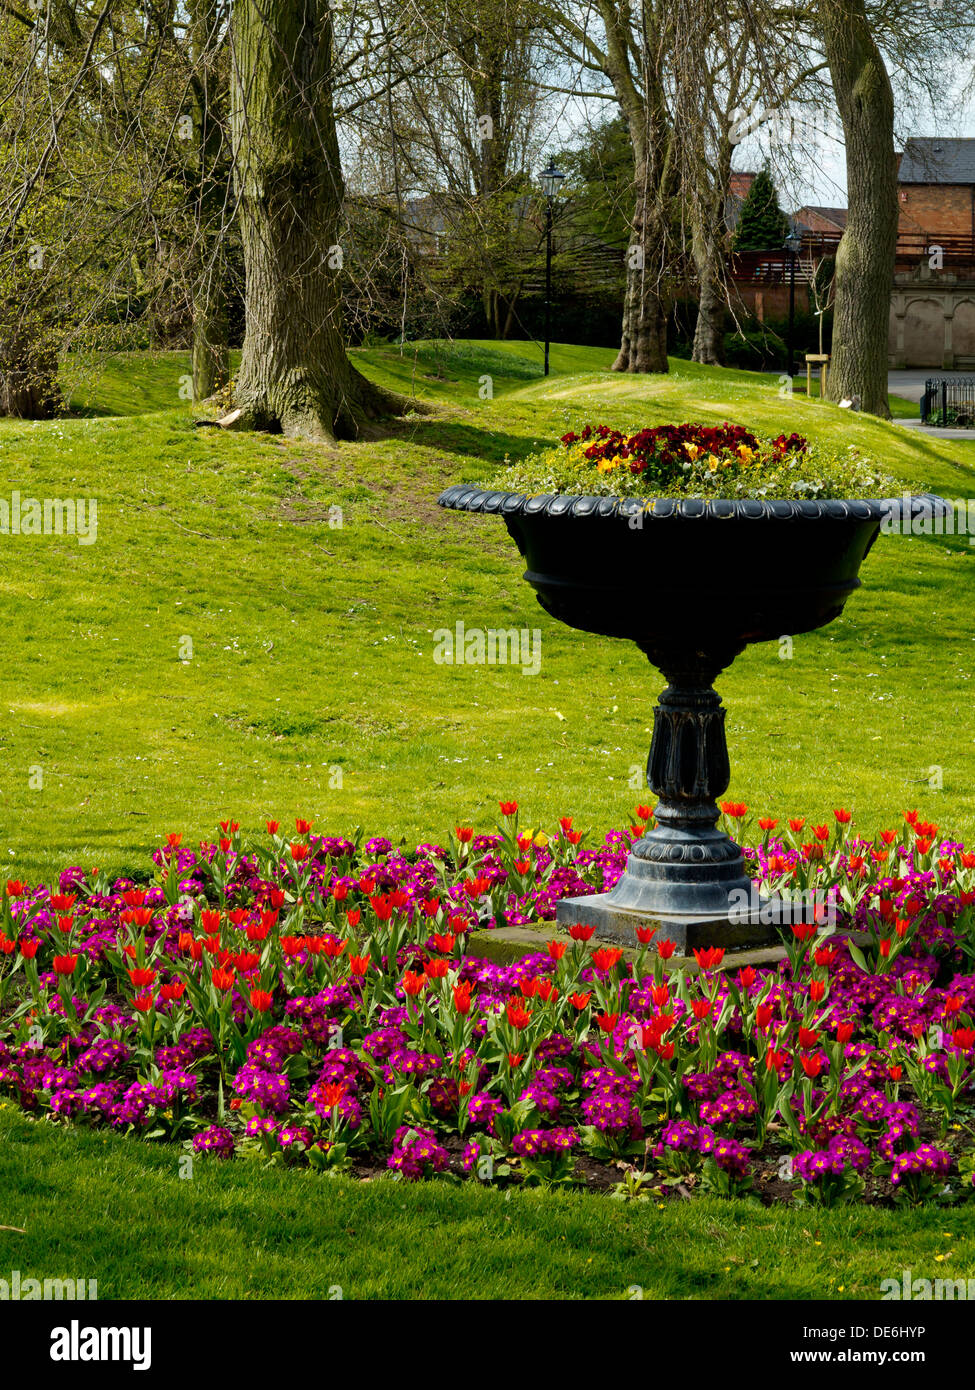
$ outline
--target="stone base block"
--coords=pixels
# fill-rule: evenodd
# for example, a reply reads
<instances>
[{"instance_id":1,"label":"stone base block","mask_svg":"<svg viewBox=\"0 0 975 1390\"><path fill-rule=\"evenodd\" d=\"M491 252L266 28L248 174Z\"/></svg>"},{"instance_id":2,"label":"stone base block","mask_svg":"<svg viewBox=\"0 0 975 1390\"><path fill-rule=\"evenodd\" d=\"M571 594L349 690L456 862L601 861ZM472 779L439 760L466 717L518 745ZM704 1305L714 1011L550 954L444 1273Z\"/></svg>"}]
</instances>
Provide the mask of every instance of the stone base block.
<instances>
[{"instance_id":1,"label":"stone base block","mask_svg":"<svg viewBox=\"0 0 975 1390\"><path fill-rule=\"evenodd\" d=\"M608 893L560 900L557 905L556 918L558 925L567 928L576 923L595 925L597 938L618 945L637 947L636 930L637 926L651 926L657 929L654 941L672 940L680 954L690 955L696 947L718 946L731 950L776 943L779 939L776 929L759 910L746 917L740 912L724 916L712 913L688 914L647 913L621 908Z\"/></svg>"}]
</instances>

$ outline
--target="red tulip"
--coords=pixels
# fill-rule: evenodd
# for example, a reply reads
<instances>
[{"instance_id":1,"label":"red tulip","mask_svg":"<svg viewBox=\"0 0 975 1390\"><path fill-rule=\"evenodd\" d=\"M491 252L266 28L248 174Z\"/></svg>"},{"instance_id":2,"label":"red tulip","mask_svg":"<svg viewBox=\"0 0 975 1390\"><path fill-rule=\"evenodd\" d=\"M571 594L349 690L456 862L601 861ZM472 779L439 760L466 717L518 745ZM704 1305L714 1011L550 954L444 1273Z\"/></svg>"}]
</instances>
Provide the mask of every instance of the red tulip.
<instances>
[{"instance_id":1,"label":"red tulip","mask_svg":"<svg viewBox=\"0 0 975 1390\"><path fill-rule=\"evenodd\" d=\"M214 986L219 990L224 991L228 990L233 986L235 977L233 971L229 969L218 968L213 970L211 978Z\"/></svg>"},{"instance_id":2,"label":"red tulip","mask_svg":"<svg viewBox=\"0 0 975 1390\"><path fill-rule=\"evenodd\" d=\"M547 943L547 952L554 961L560 961L567 949L567 943L556 940L552 940Z\"/></svg>"},{"instance_id":3,"label":"red tulip","mask_svg":"<svg viewBox=\"0 0 975 1390\"><path fill-rule=\"evenodd\" d=\"M331 1110L339 1106L346 1094L346 1086L341 1083L327 1083L321 1087L320 1098L325 1109Z\"/></svg>"},{"instance_id":4,"label":"red tulip","mask_svg":"<svg viewBox=\"0 0 975 1390\"><path fill-rule=\"evenodd\" d=\"M252 1006L256 1012L261 1013L267 1012L271 1008L273 997L271 993L260 989L255 989L250 991L250 1001Z\"/></svg>"},{"instance_id":5,"label":"red tulip","mask_svg":"<svg viewBox=\"0 0 975 1390\"><path fill-rule=\"evenodd\" d=\"M581 1011L587 1007L592 997L592 992L582 992L578 991L568 996L569 1001L576 1010Z\"/></svg>"},{"instance_id":6,"label":"red tulip","mask_svg":"<svg viewBox=\"0 0 975 1390\"><path fill-rule=\"evenodd\" d=\"M607 973L615 967L622 957L622 949L616 948L603 947L591 952L592 964L599 973Z\"/></svg>"},{"instance_id":7,"label":"red tulip","mask_svg":"<svg viewBox=\"0 0 975 1390\"><path fill-rule=\"evenodd\" d=\"M694 955L701 970L707 973L715 969L722 963L725 949L716 947L703 948L694 948Z\"/></svg>"},{"instance_id":8,"label":"red tulip","mask_svg":"<svg viewBox=\"0 0 975 1390\"><path fill-rule=\"evenodd\" d=\"M595 926L587 924L576 923L571 925L569 929L569 935L574 941L581 942L586 942L591 939L595 931Z\"/></svg>"},{"instance_id":9,"label":"red tulip","mask_svg":"<svg viewBox=\"0 0 975 1390\"><path fill-rule=\"evenodd\" d=\"M67 955L55 956L53 960L53 968L55 973L62 976L67 976L73 974L77 966L78 956L76 953Z\"/></svg>"},{"instance_id":10,"label":"red tulip","mask_svg":"<svg viewBox=\"0 0 975 1390\"><path fill-rule=\"evenodd\" d=\"M527 1026L531 1017L531 1011L527 1010L517 1001L512 999L508 1001L506 1008L508 1022L515 1028L521 1030Z\"/></svg>"}]
</instances>

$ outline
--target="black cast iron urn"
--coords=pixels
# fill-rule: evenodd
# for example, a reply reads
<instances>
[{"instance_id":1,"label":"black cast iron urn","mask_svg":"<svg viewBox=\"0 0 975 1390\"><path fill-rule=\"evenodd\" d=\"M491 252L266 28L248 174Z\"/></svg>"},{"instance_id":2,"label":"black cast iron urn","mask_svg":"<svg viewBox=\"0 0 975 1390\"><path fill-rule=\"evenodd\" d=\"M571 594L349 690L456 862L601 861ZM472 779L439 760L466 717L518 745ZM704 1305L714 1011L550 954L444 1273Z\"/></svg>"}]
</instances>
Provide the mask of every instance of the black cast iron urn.
<instances>
[{"instance_id":1,"label":"black cast iron urn","mask_svg":"<svg viewBox=\"0 0 975 1390\"><path fill-rule=\"evenodd\" d=\"M774 917L757 905L740 847L717 827L719 799L731 782L724 709L712 683L748 644L790 637L824 626L837 617L859 582L858 571L884 523L907 530L912 519L945 513L947 504L929 494L888 500L652 500L560 495L530 497L460 484L449 487L438 499L444 508L501 516L527 564L525 575L545 611L576 629L634 641L668 681L655 708L647 783L657 798L654 827L633 844L624 875L609 893L560 900L556 914L560 923L589 922L604 939L632 944L636 925L653 924L683 952L702 945L747 946L772 939Z\"/></svg>"}]
</instances>

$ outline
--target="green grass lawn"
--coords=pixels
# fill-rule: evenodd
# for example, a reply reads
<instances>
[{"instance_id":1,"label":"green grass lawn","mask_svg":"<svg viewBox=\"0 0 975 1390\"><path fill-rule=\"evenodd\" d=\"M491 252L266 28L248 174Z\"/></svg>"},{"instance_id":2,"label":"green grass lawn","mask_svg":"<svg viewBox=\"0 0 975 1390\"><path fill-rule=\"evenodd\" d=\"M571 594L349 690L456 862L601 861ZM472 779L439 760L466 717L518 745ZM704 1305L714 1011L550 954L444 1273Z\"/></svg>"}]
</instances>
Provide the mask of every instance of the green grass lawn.
<instances>
[{"instance_id":1,"label":"green grass lawn","mask_svg":"<svg viewBox=\"0 0 975 1390\"><path fill-rule=\"evenodd\" d=\"M0 495L91 496L98 500L98 543L81 547L73 537L5 537L0 548L0 592L6 624L0 707L5 709L0 786L0 859L30 879L70 862L130 865L177 827L193 838L231 813L249 828L302 811L336 832L357 824L410 839L441 834L461 816L491 822L499 796L518 796L531 820L549 822L564 812L599 828L628 819L647 752L653 703L662 682L634 647L573 632L548 619L521 578L521 561L500 522L442 512L434 499L450 480L486 478L505 456L517 457L590 418L635 427L672 418L735 419L775 432L784 427L873 450L904 483L958 496L973 491L975 445L934 440L816 401L780 399L774 377L675 363L665 378L617 377L606 372L612 353L556 345L548 382L533 344L464 344L451 356L442 345L378 348L357 355L367 373L402 390L412 379L435 413L396 423L368 442L331 448L193 428L194 409L177 394L189 362L179 355L116 355L99 376L86 366L87 408L120 412L44 423L0 421ZM776 644L751 648L719 682L728 707L734 795L771 814L809 814L847 803L869 827L893 822L908 803L965 834L975 831L975 721L970 718L975 553L962 541L882 537L863 568L864 587L833 626L797 640L793 660L781 660ZM440 666L432 660L434 631L458 622L481 627L539 627L543 669L534 679L511 667ZM488 375L495 395L480 399Z\"/></svg>"},{"instance_id":2,"label":"green grass lawn","mask_svg":"<svg viewBox=\"0 0 975 1390\"><path fill-rule=\"evenodd\" d=\"M306 1170L268 1170L247 1162L196 1161L189 1177L180 1178L178 1150L100 1133L74 1132L26 1119L0 1104L0 1223L20 1229L0 1231L0 1270L19 1269L22 1276L97 1279L99 1298L329 1298L340 1288L344 1299L624 1299L642 1296L647 1299L879 1299L882 1281L910 1268L916 1278L968 1278L975 1275L975 1209L924 1211L770 1209L715 1198L622 1204L594 1194L480 1189L437 1182L420 1184L321 1177Z\"/></svg>"},{"instance_id":3,"label":"green grass lawn","mask_svg":"<svg viewBox=\"0 0 975 1390\"><path fill-rule=\"evenodd\" d=\"M449 481L476 480L588 420L632 428L671 420L740 421L760 431L799 430L818 440L863 446L909 487L975 497L975 443L936 440L801 396L782 400L774 377L675 362L666 378L611 376L612 352L555 345L547 382L537 344L463 343L374 348L356 355L370 377L434 403L432 413L394 423L363 442L332 448L193 428L196 410L179 396L190 366L184 354L126 354L65 364L77 417L46 423L0 421L0 495L97 498L98 539L0 537L3 662L0 668L0 861L31 882L66 865L139 866L170 829L192 841L230 814L255 831L267 816L313 815L317 829L436 839L461 818L492 824L498 797L517 796L536 825L567 813L600 830L629 821L661 680L633 647L564 629L539 610L501 522L442 512L434 500ZM98 1277L104 1296L307 1293L341 1283L348 1297L463 1293L622 1298L633 1283L654 1297L875 1297L880 1280L949 1253L967 1268L975 1214L856 1212L819 1216L707 1200L660 1210L585 1197L396 1187L199 1164L192 1183L178 1180L176 1154L130 1141L32 1126L8 1107L0 1116L0 1222L28 1232L0 1232L0 1264ZM974 552L963 539L881 538L862 569L865 585L832 627L798 639L790 661L773 645L751 648L718 683L728 705L734 796L771 815L820 813L845 803L865 828L897 824L906 805L967 837L975 836ZM468 626L541 628L542 673L530 679L515 668L436 665L432 633L462 620Z\"/></svg>"}]
</instances>

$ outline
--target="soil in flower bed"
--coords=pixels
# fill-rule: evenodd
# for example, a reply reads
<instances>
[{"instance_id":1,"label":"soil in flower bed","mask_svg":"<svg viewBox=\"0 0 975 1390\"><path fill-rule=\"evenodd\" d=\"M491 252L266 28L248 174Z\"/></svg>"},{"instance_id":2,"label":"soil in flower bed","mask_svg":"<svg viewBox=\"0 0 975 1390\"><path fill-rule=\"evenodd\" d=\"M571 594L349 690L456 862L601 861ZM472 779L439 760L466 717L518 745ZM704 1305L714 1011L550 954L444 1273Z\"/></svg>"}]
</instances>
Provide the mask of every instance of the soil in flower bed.
<instances>
[{"instance_id":1,"label":"soil in flower bed","mask_svg":"<svg viewBox=\"0 0 975 1390\"><path fill-rule=\"evenodd\" d=\"M641 805L629 831L612 831L592 847L566 816L550 835L520 827L517 803L503 802L498 830L481 836L466 826L406 854L380 836L364 843L316 834L304 819L286 836L275 821L252 847L229 820L214 841L190 850L175 832L153 857L156 880L147 887L70 867L53 887L8 881L0 896L0 1090L44 1123L112 1128L146 1140L180 1144L199 1161L243 1160L379 1179L572 1186L623 1200L686 1200L703 1191L750 1196L759 1203L951 1203L972 1194L975 1065L975 855L912 812L868 839L842 808L821 826L762 817L753 828L746 806L724 802L724 821L744 846L759 891L817 903L816 921L783 929L784 959L757 969L711 947L682 964L649 925L638 929L635 956L598 943L585 925L539 934L543 948L501 967L475 953L485 924L545 924L560 897L606 890L620 877L632 841L653 818Z\"/></svg>"}]
</instances>

